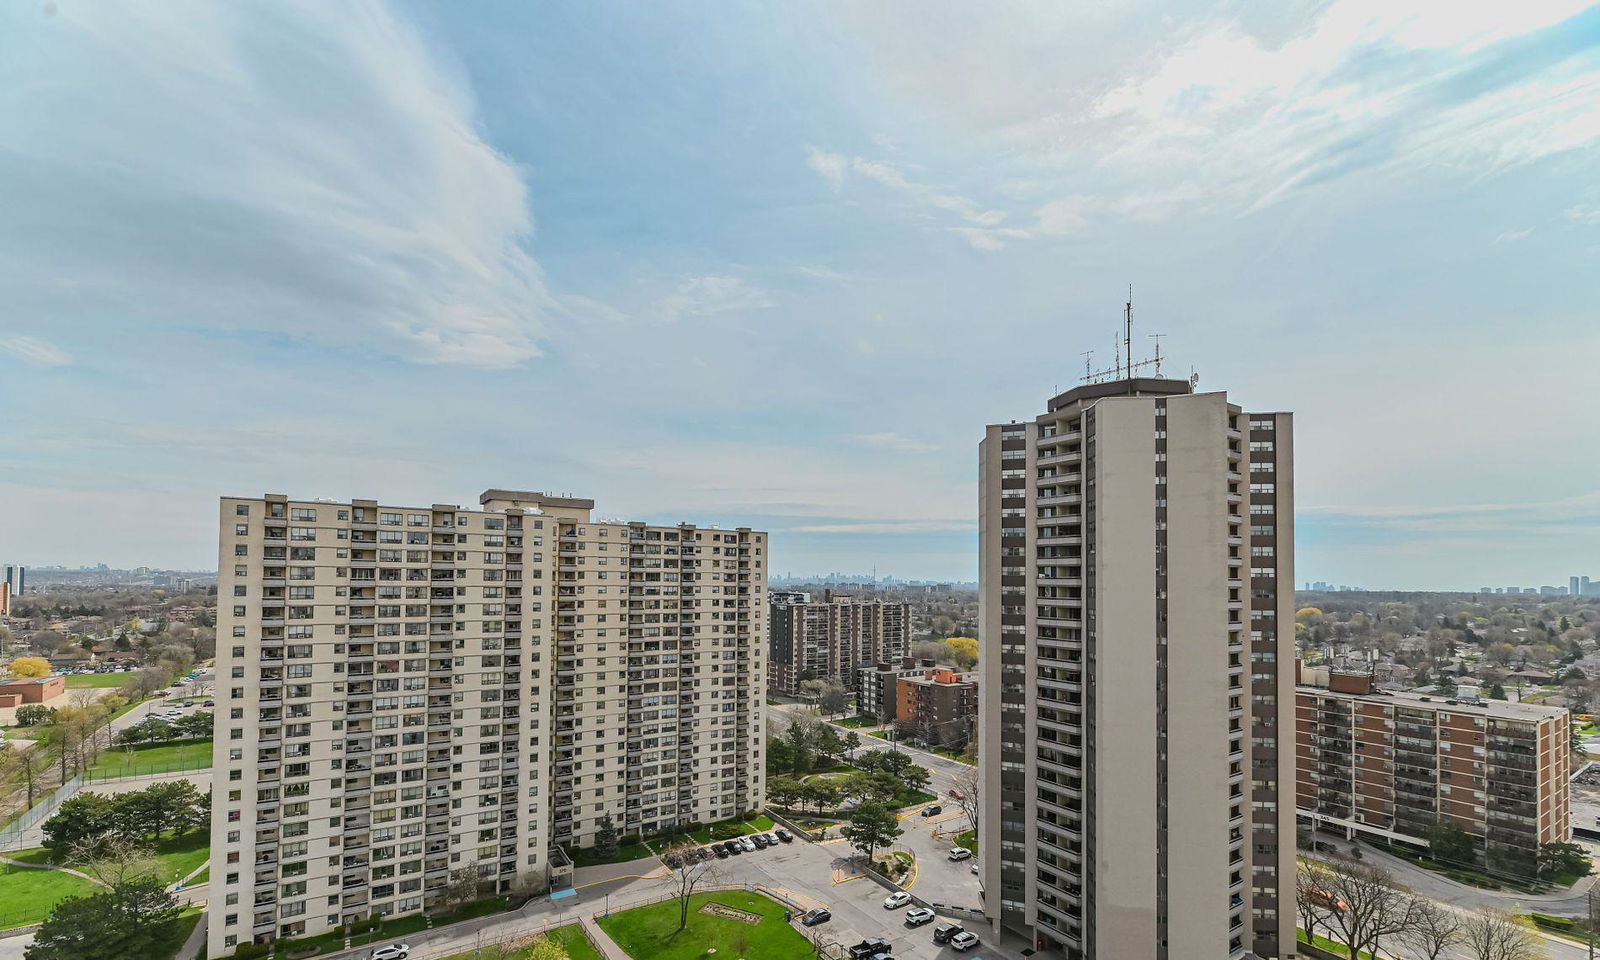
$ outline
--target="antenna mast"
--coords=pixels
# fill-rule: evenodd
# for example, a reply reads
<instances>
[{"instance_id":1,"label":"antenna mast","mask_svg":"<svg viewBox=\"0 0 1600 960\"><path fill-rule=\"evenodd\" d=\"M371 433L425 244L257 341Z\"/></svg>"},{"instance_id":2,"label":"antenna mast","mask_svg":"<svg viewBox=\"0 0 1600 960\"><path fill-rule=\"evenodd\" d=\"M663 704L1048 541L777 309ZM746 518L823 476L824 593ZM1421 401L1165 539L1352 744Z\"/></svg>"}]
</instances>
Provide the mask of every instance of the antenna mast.
<instances>
[{"instance_id":1,"label":"antenna mast","mask_svg":"<svg viewBox=\"0 0 1600 960\"><path fill-rule=\"evenodd\" d=\"M1160 339L1166 335L1160 333L1149 335L1149 338L1155 341L1154 356L1154 360L1155 378L1161 378L1161 367L1162 359L1160 347Z\"/></svg>"}]
</instances>

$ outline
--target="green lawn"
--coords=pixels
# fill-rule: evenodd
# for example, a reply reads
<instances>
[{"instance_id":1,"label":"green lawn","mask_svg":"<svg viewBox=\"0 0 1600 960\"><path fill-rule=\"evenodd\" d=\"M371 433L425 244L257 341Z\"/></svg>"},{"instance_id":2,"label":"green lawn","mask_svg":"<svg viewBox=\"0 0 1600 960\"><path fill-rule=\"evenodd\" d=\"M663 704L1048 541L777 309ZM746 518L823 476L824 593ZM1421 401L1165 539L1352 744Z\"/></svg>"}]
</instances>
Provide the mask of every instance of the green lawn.
<instances>
[{"instance_id":1,"label":"green lawn","mask_svg":"<svg viewBox=\"0 0 1600 960\"><path fill-rule=\"evenodd\" d=\"M602 855L598 849L593 847L570 852L574 866L582 867L613 863L627 862L655 855L653 851L642 842L619 844L616 854L609 857Z\"/></svg>"},{"instance_id":2,"label":"green lawn","mask_svg":"<svg viewBox=\"0 0 1600 960\"><path fill-rule=\"evenodd\" d=\"M976 856L979 851L979 845L976 830L967 830L957 835L955 839L955 845L968 849Z\"/></svg>"},{"instance_id":3,"label":"green lawn","mask_svg":"<svg viewBox=\"0 0 1600 960\"><path fill-rule=\"evenodd\" d=\"M1344 946L1319 934L1314 937L1314 945L1339 957L1348 957L1348 952ZM1305 930L1297 927L1297 939L1301 942L1308 942ZM1372 960L1372 955L1365 951L1360 951L1361 960Z\"/></svg>"},{"instance_id":4,"label":"green lawn","mask_svg":"<svg viewBox=\"0 0 1600 960\"><path fill-rule=\"evenodd\" d=\"M889 740L893 731L891 730L876 730L868 732L870 736L885 740Z\"/></svg>"},{"instance_id":5,"label":"green lawn","mask_svg":"<svg viewBox=\"0 0 1600 960\"><path fill-rule=\"evenodd\" d=\"M114 688L122 686L136 675L132 673L108 673L104 674L69 675L65 677L65 684L68 689L92 688Z\"/></svg>"},{"instance_id":6,"label":"green lawn","mask_svg":"<svg viewBox=\"0 0 1600 960\"><path fill-rule=\"evenodd\" d=\"M101 753L87 775L87 779L104 779L144 774L189 770L208 769L212 767L212 739L190 740L128 748L118 747Z\"/></svg>"},{"instance_id":7,"label":"green lawn","mask_svg":"<svg viewBox=\"0 0 1600 960\"><path fill-rule=\"evenodd\" d=\"M714 830L720 839L728 839L734 836L764 832L775 828L775 822L763 814L744 820L737 819L706 825L690 833L688 837L698 843L705 844L712 840Z\"/></svg>"},{"instance_id":8,"label":"green lawn","mask_svg":"<svg viewBox=\"0 0 1600 960\"><path fill-rule=\"evenodd\" d=\"M88 895L101 889L91 882L60 871L30 869L0 863L0 929L37 923L45 919L58 902L69 897ZM21 861L43 863L41 849L6 855Z\"/></svg>"},{"instance_id":9,"label":"green lawn","mask_svg":"<svg viewBox=\"0 0 1600 960\"><path fill-rule=\"evenodd\" d=\"M151 956L160 960L170 960L177 955L182 946L197 925L201 917L201 910L196 907L190 906L185 908L171 934L159 945Z\"/></svg>"},{"instance_id":10,"label":"green lawn","mask_svg":"<svg viewBox=\"0 0 1600 960\"><path fill-rule=\"evenodd\" d=\"M205 863L209 857L209 831L205 829L191 831L179 837L168 837L158 844L153 852L162 867L158 877L169 884L177 881Z\"/></svg>"},{"instance_id":11,"label":"green lawn","mask_svg":"<svg viewBox=\"0 0 1600 960\"><path fill-rule=\"evenodd\" d=\"M766 897L746 891L720 891L692 896L687 928L678 930L680 904L674 899L618 913L599 920L600 925L634 960L698 960L714 947L717 955L734 960L743 956L763 960L808 960L814 955L811 943L784 920L785 907ZM707 900L763 916L756 926L699 912Z\"/></svg>"},{"instance_id":12,"label":"green lawn","mask_svg":"<svg viewBox=\"0 0 1600 960\"><path fill-rule=\"evenodd\" d=\"M864 714L831 721L837 725L849 728L858 729L869 727L876 727L881 724L876 717Z\"/></svg>"}]
</instances>

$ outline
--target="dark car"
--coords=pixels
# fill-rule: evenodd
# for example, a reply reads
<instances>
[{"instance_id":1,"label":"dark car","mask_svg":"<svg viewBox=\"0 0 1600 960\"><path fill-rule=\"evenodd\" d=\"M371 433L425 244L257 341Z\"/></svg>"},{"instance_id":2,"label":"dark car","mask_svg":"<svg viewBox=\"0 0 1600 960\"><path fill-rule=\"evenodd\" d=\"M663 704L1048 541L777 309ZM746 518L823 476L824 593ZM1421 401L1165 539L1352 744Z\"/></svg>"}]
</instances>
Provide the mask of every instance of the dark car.
<instances>
[{"instance_id":1,"label":"dark car","mask_svg":"<svg viewBox=\"0 0 1600 960\"><path fill-rule=\"evenodd\" d=\"M801 921L802 925L809 926L814 926L831 920L831 912L825 908L816 908L809 911L802 916Z\"/></svg>"},{"instance_id":2,"label":"dark car","mask_svg":"<svg viewBox=\"0 0 1600 960\"><path fill-rule=\"evenodd\" d=\"M938 804L930 804L921 809L921 816L928 817L938 815L942 813L942 806Z\"/></svg>"},{"instance_id":3,"label":"dark car","mask_svg":"<svg viewBox=\"0 0 1600 960\"><path fill-rule=\"evenodd\" d=\"M776 836L781 842L788 843L792 841L793 835L785 829L780 828L775 831Z\"/></svg>"},{"instance_id":4,"label":"dark car","mask_svg":"<svg viewBox=\"0 0 1600 960\"><path fill-rule=\"evenodd\" d=\"M670 854L665 857L665 862L668 867L672 869L677 869L683 865L683 858L676 854Z\"/></svg>"},{"instance_id":5,"label":"dark car","mask_svg":"<svg viewBox=\"0 0 1600 960\"><path fill-rule=\"evenodd\" d=\"M933 942L937 944L943 944L947 943L957 934L964 930L959 924L949 923L945 923L940 925L933 930Z\"/></svg>"},{"instance_id":6,"label":"dark car","mask_svg":"<svg viewBox=\"0 0 1600 960\"><path fill-rule=\"evenodd\" d=\"M760 849L766 848L769 844L769 842L765 836L761 834L756 834L751 837L752 842Z\"/></svg>"},{"instance_id":7,"label":"dark car","mask_svg":"<svg viewBox=\"0 0 1600 960\"><path fill-rule=\"evenodd\" d=\"M730 854L737 855L742 854L743 850L741 846L734 841L731 840L724 843L723 846Z\"/></svg>"},{"instance_id":8,"label":"dark car","mask_svg":"<svg viewBox=\"0 0 1600 960\"><path fill-rule=\"evenodd\" d=\"M849 947L848 952L852 960L865 960L889 952L891 948L888 942L880 938L872 938L860 942Z\"/></svg>"},{"instance_id":9,"label":"dark car","mask_svg":"<svg viewBox=\"0 0 1600 960\"><path fill-rule=\"evenodd\" d=\"M720 859L726 859L730 854L724 845L719 844L712 847L711 849L716 857Z\"/></svg>"}]
</instances>

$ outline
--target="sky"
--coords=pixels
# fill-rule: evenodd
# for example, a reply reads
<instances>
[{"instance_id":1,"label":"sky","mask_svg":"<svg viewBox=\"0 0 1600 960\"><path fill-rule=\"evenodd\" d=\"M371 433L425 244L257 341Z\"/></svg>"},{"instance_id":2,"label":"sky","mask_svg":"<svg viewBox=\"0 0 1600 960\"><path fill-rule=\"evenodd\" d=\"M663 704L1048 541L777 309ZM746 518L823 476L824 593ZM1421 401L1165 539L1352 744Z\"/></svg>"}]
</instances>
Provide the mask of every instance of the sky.
<instances>
[{"instance_id":1,"label":"sky","mask_svg":"<svg viewBox=\"0 0 1600 960\"><path fill-rule=\"evenodd\" d=\"M215 568L217 496L259 494L473 504L485 487L536 489L594 497L599 515L769 529L774 572L871 571L911 578L975 579L977 442L986 423L1031 417L1091 363L1107 366L1130 283L1141 354L1159 332L1171 372L1256 409L1296 413L1298 578L1394 589L1563 584L1569 574L1600 576L1600 463L1595 393L1600 327L1600 5L1571 0L1397 0L870 2L246 2L28 0L0 6L0 556L11 563Z\"/></svg>"}]
</instances>

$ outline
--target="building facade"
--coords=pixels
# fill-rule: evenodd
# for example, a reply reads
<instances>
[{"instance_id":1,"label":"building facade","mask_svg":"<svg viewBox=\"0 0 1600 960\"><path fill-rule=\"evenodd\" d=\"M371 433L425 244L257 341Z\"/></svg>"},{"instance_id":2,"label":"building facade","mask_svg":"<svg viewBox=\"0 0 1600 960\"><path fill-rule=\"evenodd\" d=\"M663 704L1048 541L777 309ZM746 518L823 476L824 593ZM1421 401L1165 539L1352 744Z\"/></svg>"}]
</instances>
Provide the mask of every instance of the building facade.
<instances>
[{"instance_id":1,"label":"building facade","mask_svg":"<svg viewBox=\"0 0 1600 960\"><path fill-rule=\"evenodd\" d=\"M916 661L908 656L892 662L879 662L858 668L855 682L857 712L877 718L881 723L892 723L899 714L899 679L919 676L936 665L930 660Z\"/></svg>"},{"instance_id":2,"label":"building facade","mask_svg":"<svg viewBox=\"0 0 1600 960\"><path fill-rule=\"evenodd\" d=\"M1300 686L1297 690L1297 800L1301 817L1316 827L1426 847L1437 825L1454 826L1473 839L1479 856L1493 871L1523 874L1536 863L1539 845L1571 839L1569 719L1567 710L1534 704L1448 699L1406 693L1373 691L1369 677L1333 674L1327 687Z\"/></svg>"},{"instance_id":3,"label":"building facade","mask_svg":"<svg viewBox=\"0 0 1600 960\"><path fill-rule=\"evenodd\" d=\"M980 749L983 792L979 828L984 907L996 926L1031 939L1044 957L1101 960L1199 960L1291 956L1295 950L1293 753L1286 742L1293 692L1293 516L1291 415L1245 413L1223 393L1194 393L1189 381L1132 378L1086 385L1057 396L1032 420L990 425L980 447Z\"/></svg>"},{"instance_id":4,"label":"building facade","mask_svg":"<svg viewBox=\"0 0 1600 960\"><path fill-rule=\"evenodd\" d=\"M937 667L924 670L921 675L901 676L897 681L896 714L891 719L903 736L911 736L925 744L943 747L964 747L974 734L978 709L977 681L972 675L962 674L948 668Z\"/></svg>"},{"instance_id":5,"label":"building facade","mask_svg":"<svg viewBox=\"0 0 1600 960\"><path fill-rule=\"evenodd\" d=\"M570 850L591 846L605 820L623 834L651 835L756 809L762 804L766 535L757 531L590 520L591 500L490 489L475 510L442 503L418 507L266 497L221 500L212 889L209 954L226 957L239 943L313 935L370 915L415 913L435 904L447 883L475 872L485 894L562 885L570 878Z\"/></svg>"},{"instance_id":6,"label":"building facade","mask_svg":"<svg viewBox=\"0 0 1600 960\"><path fill-rule=\"evenodd\" d=\"M828 593L819 598L807 592L784 591L770 594L768 680L770 689L790 695L797 695L804 680L830 680L852 688L861 666L902 657L909 648L911 621L908 602L858 597L835 597Z\"/></svg>"}]
</instances>

